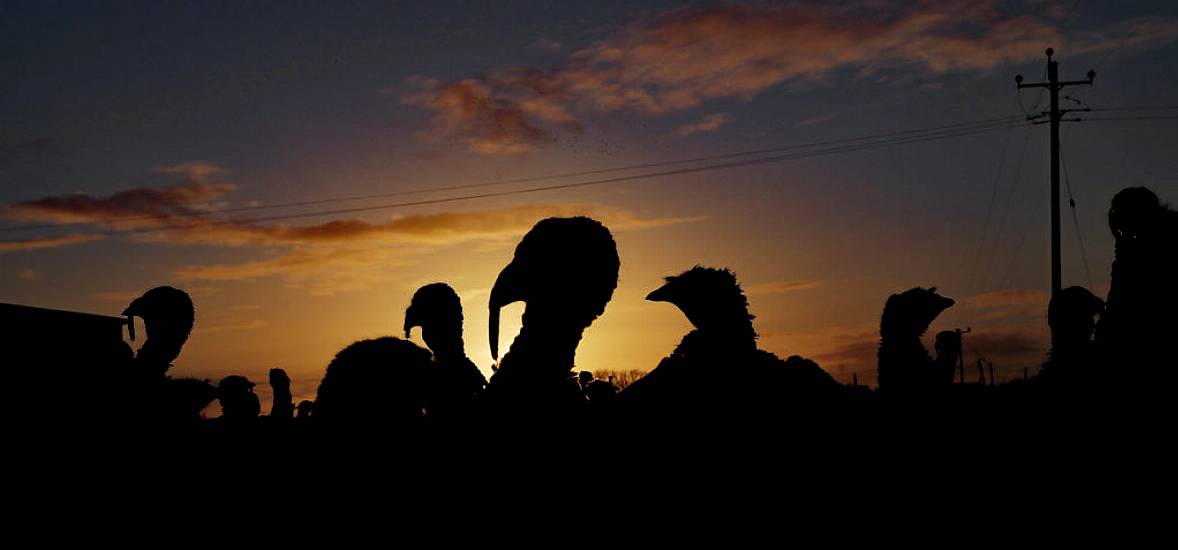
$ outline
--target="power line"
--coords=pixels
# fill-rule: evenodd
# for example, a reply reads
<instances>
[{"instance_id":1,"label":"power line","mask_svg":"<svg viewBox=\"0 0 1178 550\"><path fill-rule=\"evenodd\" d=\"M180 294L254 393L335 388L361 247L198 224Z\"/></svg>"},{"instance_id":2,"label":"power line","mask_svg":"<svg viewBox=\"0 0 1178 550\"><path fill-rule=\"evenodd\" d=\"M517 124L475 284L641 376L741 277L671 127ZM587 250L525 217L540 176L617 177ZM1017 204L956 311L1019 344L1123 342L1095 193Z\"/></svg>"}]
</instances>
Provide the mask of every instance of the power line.
<instances>
[{"instance_id":1,"label":"power line","mask_svg":"<svg viewBox=\"0 0 1178 550\"><path fill-rule=\"evenodd\" d=\"M1035 101L1035 104L1029 109L1025 108L1022 102L1021 90L1016 89L1016 93L1015 98L1020 109L1024 115L1030 117L1032 112L1038 109L1042 102L1045 93L1043 89L1040 89ZM1047 77L1047 70L1045 68L1042 79Z\"/></svg>"},{"instance_id":2,"label":"power line","mask_svg":"<svg viewBox=\"0 0 1178 550\"><path fill-rule=\"evenodd\" d=\"M1021 233L1013 252L1011 260L1006 270L999 280L999 284L994 288L1002 288L1007 286L1013 276L1015 268L1018 264L1019 254L1025 243L1028 234L1039 218L1039 210L1045 197L1048 193L1048 189L1044 188L1037 194L1036 201L1031 209L1031 216Z\"/></svg>"},{"instance_id":3,"label":"power line","mask_svg":"<svg viewBox=\"0 0 1178 550\"><path fill-rule=\"evenodd\" d=\"M1051 292L1053 298L1057 296L1061 288L1062 274L1059 203L1060 199L1059 170L1060 124L1062 117L1069 110L1059 108L1059 93L1066 88L1073 88L1093 85L1096 74L1094 70L1088 70L1086 80L1063 81L1059 79L1059 62L1053 58L1054 48L1047 48L1045 52L1047 59L1048 78L1044 82L1024 83L1021 74L1015 77L1017 88L1037 88L1046 89L1050 95L1050 108L1048 112L1050 147L1049 161L1050 171L1051 206L1050 210L1051 224Z\"/></svg>"},{"instance_id":4,"label":"power line","mask_svg":"<svg viewBox=\"0 0 1178 550\"><path fill-rule=\"evenodd\" d=\"M1155 111L1174 110L1178 110L1178 105L1173 105L1171 106L1152 106L1130 107L1095 108L1088 109L1093 112L1110 111Z\"/></svg>"},{"instance_id":5,"label":"power line","mask_svg":"<svg viewBox=\"0 0 1178 550\"><path fill-rule=\"evenodd\" d=\"M1085 246L1079 223L1073 191L1070 184L1070 176L1068 170L1065 156L1061 147L1060 154L1060 158L1070 206L1077 240L1079 246L1084 269L1089 289L1094 288L1093 280L1091 274Z\"/></svg>"},{"instance_id":6,"label":"power line","mask_svg":"<svg viewBox=\"0 0 1178 550\"><path fill-rule=\"evenodd\" d=\"M264 205L246 206L209 211L193 211L170 213L169 218L196 217L318 205L452 191L517 184L678 165L826 146L852 143L867 140L944 131L983 127L993 124L1015 121L1013 117L1002 117L963 122L922 128L763 149L741 151L723 154L613 167L602 169L568 172L505 180L495 180L465 184L360 195L344 196ZM132 217L108 218L74 222L52 223L0 227L0 232L29 231L73 227L103 223L149 221L158 219L159 215L145 215ZM1111 121L1166 120L1177 118L1172 116L1143 116L1139 117L1098 117L1081 119L1085 121ZM1090 111L1178 110L1178 106L1142 106L1133 107L1095 108Z\"/></svg>"},{"instance_id":7,"label":"power line","mask_svg":"<svg viewBox=\"0 0 1178 550\"><path fill-rule=\"evenodd\" d=\"M1133 121L1156 120L1171 120L1178 119L1178 115L1174 115L1172 116L1149 116L1127 117L1097 117L1076 119L1074 120L1087 122L1092 121Z\"/></svg>"},{"instance_id":8,"label":"power line","mask_svg":"<svg viewBox=\"0 0 1178 550\"><path fill-rule=\"evenodd\" d=\"M386 204L378 205L258 217L215 220L194 224L112 230L93 233L105 236L180 230L216 226L276 221L318 216L357 213L416 206L431 205L583 187L677 175L797 160L879 148L959 137L1006 129L1008 125L1025 126L1025 122L1005 122L1000 124L981 127L942 131L924 135L848 145L826 149L685 168L528 188ZM128 219L121 219L114 222L124 222Z\"/></svg>"},{"instance_id":9,"label":"power line","mask_svg":"<svg viewBox=\"0 0 1178 550\"><path fill-rule=\"evenodd\" d=\"M247 206L223 209L215 211L198 211L173 213L171 217L194 217L318 205L452 191L526 183L670 166L735 158L842 144L885 138L960 130L1016 121L1014 117L1004 117L978 120L914 129L777 147L648 163L628 165L601 169L568 172L505 180L495 180L447 186L308 200L266 205ZM140 216L73 222L0 227L0 232L52 229L102 223L157 220L157 215Z\"/></svg>"},{"instance_id":10,"label":"power line","mask_svg":"<svg viewBox=\"0 0 1178 550\"><path fill-rule=\"evenodd\" d=\"M975 256L966 289L967 294L972 290L974 282L981 267L982 257L992 218L993 209L996 201L1005 163L1006 153L1014 127L1013 126L1005 133L999 157L997 168L983 227L975 252ZM1014 116L1015 109L1018 102L1018 90L1012 99L1010 111L1010 116Z\"/></svg>"},{"instance_id":11,"label":"power line","mask_svg":"<svg viewBox=\"0 0 1178 550\"><path fill-rule=\"evenodd\" d=\"M1010 213L1014 198L1021 180L1021 171L1025 161L1031 135L1029 129L1025 135L1023 145L1011 179L1010 191L1005 202L996 232L994 234L994 242L990 248L989 254L984 257L983 265L988 266L995 262L1002 244L1006 221ZM985 268L982 273L982 278L979 284L981 288L987 288L986 284L991 275L1000 275L1000 273L994 273Z\"/></svg>"}]
</instances>

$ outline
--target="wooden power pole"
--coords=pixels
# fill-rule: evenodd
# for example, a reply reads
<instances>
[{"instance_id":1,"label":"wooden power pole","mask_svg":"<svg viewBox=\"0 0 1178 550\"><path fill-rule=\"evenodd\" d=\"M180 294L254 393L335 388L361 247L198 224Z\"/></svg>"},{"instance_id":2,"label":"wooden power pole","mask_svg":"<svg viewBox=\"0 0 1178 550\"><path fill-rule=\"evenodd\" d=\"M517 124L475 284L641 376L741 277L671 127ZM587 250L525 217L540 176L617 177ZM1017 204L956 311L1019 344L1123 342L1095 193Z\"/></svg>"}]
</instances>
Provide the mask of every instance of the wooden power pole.
<instances>
[{"instance_id":1,"label":"wooden power pole","mask_svg":"<svg viewBox=\"0 0 1178 550\"><path fill-rule=\"evenodd\" d=\"M1060 214L1059 163L1059 125L1062 116L1071 110L1059 109L1059 91L1067 86L1092 85L1096 73L1091 69L1087 74L1087 80L1060 82L1058 76L1058 62L1052 58L1054 52L1052 48L1046 48L1046 53L1048 60L1047 74L1048 82L1024 84L1022 75L1017 75L1015 79L1018 89L1029 88L1046 88L1050 95L1050 110L1043 114L1049 117L1050 127L1050 157L1051 195L1052 279L1051 294L1053 298L1057 295L1061 288ZM1042 114L1029 117L1030 119L1041 118Z\"/></svg>"}]
</instances>

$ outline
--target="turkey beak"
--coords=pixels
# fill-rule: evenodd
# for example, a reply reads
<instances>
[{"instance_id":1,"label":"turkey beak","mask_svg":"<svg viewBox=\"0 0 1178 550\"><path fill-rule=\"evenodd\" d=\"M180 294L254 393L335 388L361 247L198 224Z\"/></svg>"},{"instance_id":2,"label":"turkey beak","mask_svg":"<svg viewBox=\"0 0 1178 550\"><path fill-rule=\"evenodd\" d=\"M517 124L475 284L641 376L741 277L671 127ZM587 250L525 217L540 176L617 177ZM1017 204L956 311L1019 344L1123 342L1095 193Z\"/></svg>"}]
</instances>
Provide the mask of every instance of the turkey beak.
<instances>
[{"instance_id":1,"label":"turkey beak","mask_svg":"<svg viewBox=\"0 0 1178 550\"><path fill-rule=\"evenodd\" d=\"M502 307L524 299L523 285L520 275L520 270L516 263L512 262L501 271L490 293L488 327L489 342L492 359L498 362L498 352L500 317L500 311Z\"/></svg>"},{"instance_id":2,"label":"turkey beak","mask_svg":"<svg viewBox=\"0 0 1178 550\"><path fill-rule=\"evenodd\" d=\"M669 283L649 293L646 297L646 301L659 302L665 302L672 303L670 285Z\"/></svg>"},{"instance_id":3,"label":"turkey beak","mask_svg":"<svg viewBox=\"0 0 1178 550\"><path fill-rule=\"evenodd\" d=\"M422 326L417 310L411 306L406 310L403 329L405 335L405 339L410 339L412 328Z\"/></svg>"},{"instance_id":4,"label":"turkey beak","mask_svg":"<svg viewBox=\"0 0 1178 550\"><path fill-rule=\"evenodd\" d=\"M130 340L134 342L136 338L134 316L142 316L140 312L141 306L142 306L141 299L136 299L122 312L122 316L127 317L128 335Z\"/></svg>"},{"instance_id":5,"label":"turkey beak","mask_svg":"<svg viewBox=\"0 0 1178 550\"><path fill-rule=\"evenodd\" d=\"M138 298L128 305L128 306L122 313L123 316L131 317L132 316L141 316L142 303L141 298Z\"/></svg>"}]
</instances>

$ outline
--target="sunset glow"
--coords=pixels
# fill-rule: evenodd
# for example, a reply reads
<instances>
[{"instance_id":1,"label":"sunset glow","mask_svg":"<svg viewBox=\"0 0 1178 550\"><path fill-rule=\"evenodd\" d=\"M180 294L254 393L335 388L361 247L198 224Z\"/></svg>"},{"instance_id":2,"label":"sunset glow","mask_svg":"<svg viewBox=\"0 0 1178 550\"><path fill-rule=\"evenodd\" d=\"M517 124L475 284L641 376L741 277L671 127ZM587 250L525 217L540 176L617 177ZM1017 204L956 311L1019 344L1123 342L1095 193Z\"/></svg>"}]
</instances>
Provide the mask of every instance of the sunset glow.
<instances>
[{"instance_id":1,"label":"sunset glow","mask_svg":"<svg viewBox=\"0 0 1178 550\"><path fill-rule=\"evenodd\" d=\"M880 311L889 294L929 285L957 301L928 332L967 327L966 356L991 359L1004 379L1038 368L1049 348L1045 314L1049 291L1046 129L1021 119L1046 107L1038 91L1015 91L1015 74L1036 80L1044 73L1044 47L1053 46L1066 78L1080 78L1093 67L1099 76L1065 106L1094 109L1064 129L1064 281L1106 295L1114 247L1105 216L1113 194L1127 186L1147 186L1171 204L1178 201L1178 124L1173 111L1139 111L1139 119L1100 109L1173 105L1178 93L1178 4L1163 2L1117 4L976 1L754 4L750 3L595 2L569 6L548 2L274 7L156 3L135 7L16 4L0 13L0 301L115 316L148 288L168 283L192 294L196 325L171 374L213 379L237 373L254 380L265 404L267 370L284 367L294 381L294 400L311 399L333 354L357 339L402 334L402 317L416 288L447 281L463 299L467 354L489 376L488 291L524 233L543 217L588 215L610 227L622 258L619 284L604 314L587 330L577 353L577 369L652 370L692 326L677 308L643 298L665 278L697 265L731 268L747 293L761 349L811 358L841 382L874 383ZM1020 123L965 126L959 135L917 133L906 143L892 137L749 154L742 153L1008 118ZM504 309L500 347L505 350L519 329L522 303ZM673 162L734 153L731 158Z\"/></svg>"}]
</instances>

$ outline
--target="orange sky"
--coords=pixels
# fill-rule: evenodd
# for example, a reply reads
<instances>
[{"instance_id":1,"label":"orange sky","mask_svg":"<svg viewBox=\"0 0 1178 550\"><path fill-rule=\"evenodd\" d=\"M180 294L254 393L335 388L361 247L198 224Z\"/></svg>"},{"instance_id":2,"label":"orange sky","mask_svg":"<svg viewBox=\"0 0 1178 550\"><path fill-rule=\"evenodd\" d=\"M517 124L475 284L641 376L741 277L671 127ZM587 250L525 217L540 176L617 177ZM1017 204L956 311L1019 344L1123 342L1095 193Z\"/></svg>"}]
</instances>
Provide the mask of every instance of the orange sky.
<instances>
[{"instance_id":1,"label":"orange sky","mask_svg":"<svg viewBox=\"0 0 1178 550\"><path fill-rule=\"evenodd\" d=\"M557 190L359 211L352 209L659 171L643 169L447 191L440 187L650 164L1013 116L1043 108L1041 96L1014 90L1013 75L1041 76L1044 46L1056 46L1067 79L1097 67L1097 84L1067 100L1072 107L1169 106L1178 95L1178 8L1166 2L1126 5L986 1L679 5L662 1L559 5L523 2L510 10L484 3L401 6L359 3L351 9L150 6L133 13L91 6L64 11L33 5L8 10L0 21L0 122L0 301L113 315L154 285L168 284L189 290L198 308L195 330L173 374L215 379L234 372L262 383L271 367L288 369L298 398L311 398L332 354L359 338L400 334L403 312L416 287L439 280L450 283L464 299L467 352L488 375L486 293L522 235L544 216L589 215L613 230L622 262L619 285L604 315L586 332L577 356L579 369L652 369L691 327L674 306L642 299L665 277L697 265L732 268L747 292L763 348L783 356L799 354L815 359L839 380L873 383L879 316L888 294L928 285L959 301L929 331L972 327L965 341L969 362L986 356L1007 379L1039 365L1047 351L1045 314L1047 277L1046 128L1030 126L820 156ZM1066 127L1063 139L1069 186L1077 201L1075 227L1065 210L1064 282L1106 293L1113 250L1103 214L1110 198L1122 187L1142 184L1178 201L1177 123L1157 119L1084 122ZM501 350L518 330L520 304L504 311ZM261 210L255 208L328 199L332 202Z\"/></svg>"}]
</instances>

